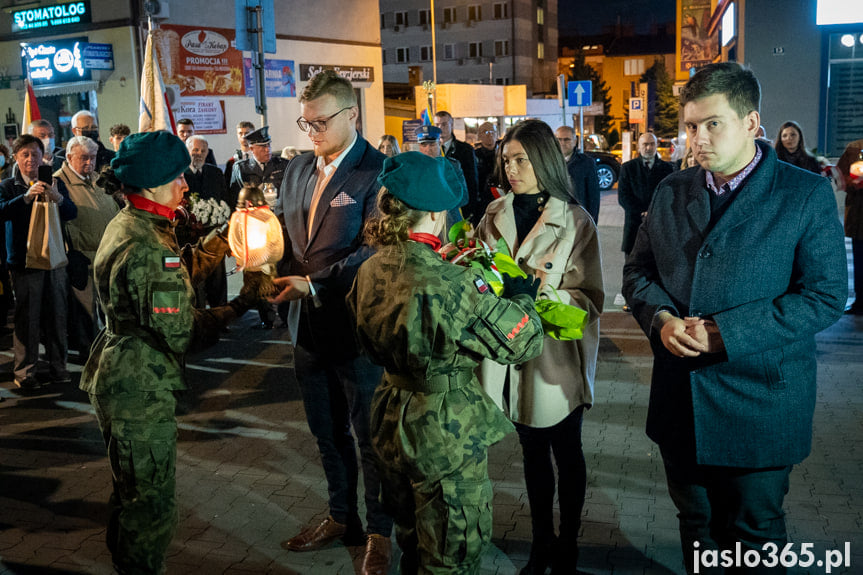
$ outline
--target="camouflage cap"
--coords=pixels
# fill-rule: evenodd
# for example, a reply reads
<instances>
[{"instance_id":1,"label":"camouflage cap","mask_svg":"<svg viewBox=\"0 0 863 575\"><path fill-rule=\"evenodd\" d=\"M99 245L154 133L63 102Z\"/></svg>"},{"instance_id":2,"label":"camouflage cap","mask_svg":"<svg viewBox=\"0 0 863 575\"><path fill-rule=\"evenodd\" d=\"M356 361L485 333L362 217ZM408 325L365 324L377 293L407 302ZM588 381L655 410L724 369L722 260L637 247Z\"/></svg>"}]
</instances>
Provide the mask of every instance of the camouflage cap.
<instances>
[{"instance_id":1,"label":"camouflage cap","mask_svg":"<svg viewBox=\"0 0 863 575\"><path fill-rule=\"evenodd\" d=\"M433 158L419 152L409 151L384 159L383 168L377 179L388 191L414 209L435 212L448 210L456 207L460 204L466 185L449 160L443 156Z\"/></svg>"}]
</instances>

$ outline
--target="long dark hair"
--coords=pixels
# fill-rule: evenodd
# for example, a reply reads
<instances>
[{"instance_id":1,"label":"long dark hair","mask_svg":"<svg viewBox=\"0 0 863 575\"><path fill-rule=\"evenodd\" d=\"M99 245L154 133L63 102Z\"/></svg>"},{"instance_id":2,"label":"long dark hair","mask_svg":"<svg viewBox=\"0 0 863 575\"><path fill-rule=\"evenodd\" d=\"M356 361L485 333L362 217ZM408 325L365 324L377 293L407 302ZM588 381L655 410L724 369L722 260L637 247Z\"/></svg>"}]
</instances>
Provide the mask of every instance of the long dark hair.
<instances>
[{"instance_id":1,"label":"long dark hair","mask_svg":"<svg viewBox=\"0 0 863 575\"><path fill-rule=\"evenodd\" d=\"M502 188L507 191L511 189L503 163L503 150L507 143L514 140L520 143L524 149L533 168L538 184L539 189L560 200L573 204L578 203L573 193L571 183L562 152L551 128L544 122L534 119L521 120L509 129L498 146L495 177Z\"/></svg>"},{"instance_id":2,"label":"long dark hair","mask_svg":"<svg viewBox=\"0 0 863 575\"><path fill-rule=\"evenodd\" d=\"M786 121L780 128L774 144L778 159L790 163L797 164L793 159L794 157L807 156L814 157L808 150L805 145L803 133L799 124L794 121ZM791 153L782 143L781 138L782 132L787 128L792 128L796 130L799 136L799 141L797 151Z\"/></svg>"}]
</instances>

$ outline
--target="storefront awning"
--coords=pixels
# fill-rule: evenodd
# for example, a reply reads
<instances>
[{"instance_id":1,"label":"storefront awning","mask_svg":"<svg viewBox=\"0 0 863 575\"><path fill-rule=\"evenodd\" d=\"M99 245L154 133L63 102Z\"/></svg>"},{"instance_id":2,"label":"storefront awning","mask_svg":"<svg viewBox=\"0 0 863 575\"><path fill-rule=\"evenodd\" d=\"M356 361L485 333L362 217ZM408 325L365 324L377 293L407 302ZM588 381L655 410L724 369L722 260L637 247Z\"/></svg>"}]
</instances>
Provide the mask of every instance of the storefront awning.
<instances>
[{"instance_id":1,"label":"storefront awning","mask_svg":"<svg viewBox=\"0 0 863 575\"><path fill-rule=\"evenodd\" d=\"M44 97L71 94L96 90L99 88L99 81L85 81L83 82L76 82L34 87L34 91L37 97Z\"/></svg>"}]
</instances>

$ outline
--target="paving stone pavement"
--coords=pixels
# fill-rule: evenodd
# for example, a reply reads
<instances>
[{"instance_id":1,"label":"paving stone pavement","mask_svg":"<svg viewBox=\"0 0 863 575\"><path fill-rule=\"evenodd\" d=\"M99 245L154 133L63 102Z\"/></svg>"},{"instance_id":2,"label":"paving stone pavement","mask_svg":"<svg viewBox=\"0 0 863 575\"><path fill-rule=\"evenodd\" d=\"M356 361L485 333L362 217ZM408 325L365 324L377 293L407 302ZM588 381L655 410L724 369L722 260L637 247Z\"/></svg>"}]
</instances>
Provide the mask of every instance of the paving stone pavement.
<instances>
[{"instance_id":1,"label":"paving stone pavement","mask_svg":"<svg viewBox=\"0 0 863 575\"><path fill-rule=\"evenodd\" d=\"M279 545L308 523L325 517L326 487L314 440L308 431L293 371L292 350L284 330L256 331L256 314L249 313L227 333L218 346L188 359L190 389L180 401L177 487L181 521L167 561L169 575L202 574L345 575L359 572L362 549L338 545L314 553L289 553ZM668 496L658 449L643 433L652 360L647 342L630 316L611 303L619 291L622 262L619 246L622 217L613 192L603 198L600 222L607 296L596 385L596 404L585 416L583 437L589 475L578 571L591 574L650 575L683 573L674 506ZM113 573L104 540L111 477L97 426L85 394L73 386L51 387L36 395L22 395L11 383L11 350L0 351L2 361L0 419L0 575L23 574L58 575ZM818 337L819 387L812 455L793 471L786 507L793 544L812 543L819 559L826 550L850 548L850 566L832 573L863 573L863 365L863 318L845 317ZM495 492L493 544L484 557L482 575L515 575L525 564L529 554L530 528L519 443L513 434L491 449L489 466ZM824 567L791 572L825 574ZM233 276L230 290L237 292L237 276ZM80 365L72 365L77 385Z\"/></svg>"}]
</instances>

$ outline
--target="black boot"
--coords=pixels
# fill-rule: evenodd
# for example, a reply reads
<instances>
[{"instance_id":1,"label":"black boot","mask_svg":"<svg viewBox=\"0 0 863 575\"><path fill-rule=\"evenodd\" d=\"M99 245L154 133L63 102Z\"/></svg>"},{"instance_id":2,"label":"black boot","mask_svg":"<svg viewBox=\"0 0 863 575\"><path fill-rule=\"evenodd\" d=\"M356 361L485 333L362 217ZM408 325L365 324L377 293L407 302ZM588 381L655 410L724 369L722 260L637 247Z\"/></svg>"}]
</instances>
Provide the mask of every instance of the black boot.
<instances>
[{"instance_id":1,"label":"black boot","mask_svg":"<svg viewBox=\"0 0 863 575\"><path fill-rule=\"evenodd\" d=\"M521 570L519 575L545 575L547 569L552 563L556 555L557 547L557 538L552 535L551 537L537 538L532 542L529 561L525 567Z\"/></svg>"},{"instance_id":2,"label":"black boot","mask_svg":"<svg viewBox=\"0 0 863 575\"><path fill-rule=\"evenodd\" d=\"M558 541L551 566L551 575L575 575L577 572L577 566L579 554L577 539L573 538L574 539L565 541L562 539Z\"/></svg>"}]
</instances>

